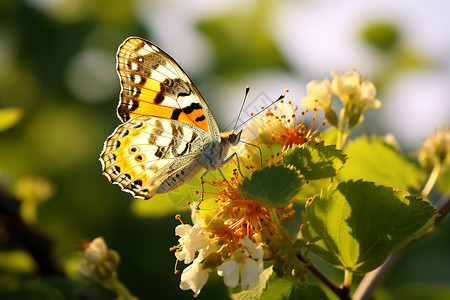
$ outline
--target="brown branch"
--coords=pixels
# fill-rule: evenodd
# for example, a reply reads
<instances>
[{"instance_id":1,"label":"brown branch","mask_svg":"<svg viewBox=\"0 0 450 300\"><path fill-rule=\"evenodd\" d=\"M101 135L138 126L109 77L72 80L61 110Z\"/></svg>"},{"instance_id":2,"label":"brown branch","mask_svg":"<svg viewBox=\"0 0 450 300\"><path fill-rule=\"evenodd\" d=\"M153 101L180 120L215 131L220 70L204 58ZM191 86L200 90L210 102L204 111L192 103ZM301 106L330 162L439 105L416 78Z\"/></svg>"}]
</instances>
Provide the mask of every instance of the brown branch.
<instances>
[{"instance_id":1,"label":"brown branch","mask_svg":"<svg viewBox=\"0 0 450 300\"><path fill-rule=\"evenodd\" d=\"M1 238L12 244L15 243L21 246L32 256L36 263L37 269L37 274L41 276L60 275L64 274L61 267L57 262L53 253L51 240L43 231L36 227L28 224L23 220L19 212L20 203L15 199L4 191L2 187L0 187L0 227L2 227Z\"/></svg>"},{"instance_id":2,"label":"brown branch","mask_svg":"<svg viewBox=\"0 0 450 300\"><path fill-rule=\"evenodd\" d=\"M308 260L300 254L297 254L297 258L304 263L308 270L312 273L337 295L340 299L345 300L351 300L351 298L349 294L349 289L345 287L341 288L337 286L327 277L319 270Z\"/></svg>"}]
</instances>

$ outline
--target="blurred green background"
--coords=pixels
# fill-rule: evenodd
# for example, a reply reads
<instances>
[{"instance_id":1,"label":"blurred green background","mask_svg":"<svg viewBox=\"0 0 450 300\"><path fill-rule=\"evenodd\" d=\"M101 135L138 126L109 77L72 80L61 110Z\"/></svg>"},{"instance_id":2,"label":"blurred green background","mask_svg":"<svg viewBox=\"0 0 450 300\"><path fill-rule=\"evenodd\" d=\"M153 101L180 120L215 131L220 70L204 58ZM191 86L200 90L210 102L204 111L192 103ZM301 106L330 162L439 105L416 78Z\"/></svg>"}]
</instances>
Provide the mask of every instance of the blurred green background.
<instances>
[{"instance_id":1,"label":"blurred green background","mask_svg":"<svg viewBox=\"0 0 450 300\"><path fill-rule=\"evenodd\" d=\"M382 134L393 133L406 151L415 151L436 126L449 125L450 107L450 21L446 14L450 9L449 3L437 0L424 3L405 1L345 1L337 3L330 1L197 1L15 0L1 0L0 5L0 108L17 108L9 117L17 116L17 123L0 133L0 187L21 201L20 213L27 223L38 228L50 238L55 258L67 277L37 276L34 263L21 243L5 230L0 216L0 299L70 299L79 292L91 299L113 299L114 294L80 277L76 264L76 246L81 244L80 240L103 236L110 247L118 251L122 258L118 277L140 300L155 297L190 299L193 293L179 290L179 275L172 274L175 258L168 248L178 243L173 230L179 223L173 216L179 211L166 197L136 202L103 176L98 158L106 138L120 124L115 112L120 88L115 68L115 54L119 45L129 36L139 36L154 42L174 57L191 77L207 100L221 128L225 130L235 119L247 84L252 87L247 112L256 111L260 100L274 100L288 88L288 99L298 104L309 80L329 78L332 68L341 73L357 68L364 79L373 80L378 88L378 98L384 103L381 110L367 112L366 121L356 134ZM411 285L422 291L433 291L448 295L450 288L450 224L447 220L439 230L414 245L395 268L378 292L382 299L398 299ZM200 294L199 299L228 298L221 278L213 276ZM332 276L339 280L342 271L332 270ZM189 214L184 213L184 220L189 222Z\"/></svg>"}]
</instances>

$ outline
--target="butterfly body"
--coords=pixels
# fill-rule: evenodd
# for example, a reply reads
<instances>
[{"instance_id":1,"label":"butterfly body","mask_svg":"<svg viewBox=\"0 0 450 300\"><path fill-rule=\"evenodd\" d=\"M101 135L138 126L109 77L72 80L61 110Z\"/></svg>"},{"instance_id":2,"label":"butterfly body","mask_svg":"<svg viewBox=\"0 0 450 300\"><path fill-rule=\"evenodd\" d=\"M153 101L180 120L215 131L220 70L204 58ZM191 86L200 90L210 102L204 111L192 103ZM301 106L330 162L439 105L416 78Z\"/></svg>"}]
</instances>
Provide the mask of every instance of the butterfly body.
<instances>
[{"instance_id":1,"label":"butterfly body","mask_svg":"<svg viewBox=\"0 0 450 300\"><path fill-rule=\"evenodd\" d=\"M203 169L209 171L217 168L226 160L229 147L239 142L240 132L232 132L220 133L211 111L197 89L185 73L171 57L151 43L139 38L129 38L119 48L117 55L117 68L122 87L119 105L117 109L118 116L123 122L106 141L100 157L104 174L111 182L120 186L123 190L131 193L137 197L148 199L157 194L168 192L185 183Z\"/></svg>"}]
</instances>

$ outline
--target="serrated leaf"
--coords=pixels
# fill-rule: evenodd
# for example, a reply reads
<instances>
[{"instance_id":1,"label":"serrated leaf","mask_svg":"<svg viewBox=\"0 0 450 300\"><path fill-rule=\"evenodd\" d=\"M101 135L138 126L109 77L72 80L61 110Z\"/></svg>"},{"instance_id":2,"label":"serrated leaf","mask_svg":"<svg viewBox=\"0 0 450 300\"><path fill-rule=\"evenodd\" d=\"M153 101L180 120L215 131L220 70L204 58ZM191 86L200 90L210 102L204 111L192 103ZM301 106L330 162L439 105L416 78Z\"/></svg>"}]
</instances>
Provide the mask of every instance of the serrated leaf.
<instances>
[{"instance_id":1,"label":"serrated leaf","mask_svg":"<svg viewBox=\"0 0 450 300\"><path fill-rule=\"evenodd\" d=\"M295 285L292 280L277 277L273 278L273 276L267 283L266 289L262 293L261 300L316 300L324 300L328 299L328 298L322 289L318 286L302 282Z\"/></svg>"},{"instance_id":2,"label":"serrated leaf","mask_svg":"<svg viewBox=\"0 0 450 300\"><path fill-rule=\"evenodd\" d=\"M361 181L350 181L341 183L333 190L323 192L306 205L302 234L306 241L321 238L312 245L312 251L322 258L335 265L353 272L368 272L381 265L392 252L419 236L433 225L435 219L438 215L437 210L426 200L412 196L407 192L384 186L378 186L373 183Z\"/></svg>"},{"instance_id":3,"label":"serrated leaf","mask_svg":"<svg viewBox=\"0 0 450 300\"><path fill-rule=\"evenodd\" d=\"M248 291L243 291L231 295L232 300L254 300L252 299L271 300L297 299L300 300L321 300L328 299L325 293L317 286L305 283L296 284L291 280L271 275L274 273L271 266L263 271L256 287Z\"/></svg>"},{"instance_id":4,"label":"serrated leaf","mask_svg":"<svg viewBox=\"0 0 450 300\"><path fill-rule=\"evenodd\" d=\"M346 158L342 151L336 149L335 145L329 145L325 146L323 141L316 145L313 140L304 145L304 147L297 147L287 152L283 157L283 165L293 165L304 176L306 180L311 180L327 178L335 176L337 171L344 165Z\"/></svg>"},{"instance_id":5,"label":"serrated leaf","mask_svg":"<svg viewBox=\"0 0 450 300\"><path fill-rule=\"evenodd\" d=\"M300 283L302 284L295 285L289 298L289 300L325 300L329 299L323 290L318 286L306 283Z\"/></svg>"},{"instance_id":6,"label":"serrated leaf","mask_svg":"<svg viewBox=\"0 0 450 300\"><path fill-rule=\"evenodd\" d=\"M252 174L251 179L247 178L239 185L239 190L244 196L251 199L264 206L270 207L284 204L299 191L303 183L303 179L299 177L299 175L296 170L282 165L278 166L272 166L257 170Z\"/></svg>"},{"instance_id":7,"label":"serrated leaf","mask_svg":"<svg viewBox=\"0 0 450 300\"><path fill-rule=\"evenodd\" d=\"M263 291L266 287L267 282L272 274L273 274L273 270L272 267L270 267L263 270L263 271L259 277L259 281L255 288L251 290L241 291L242 292L232 294L231 297L234 300L245 300L260 299Z\"/></svg>"},{"instance_id":8,"label":"serrated leaf","mask_svg":"<svg viewBox=\"0 0 450 300\"><path fill-rule=\"evenodd\" d=\"M280 300L289 299L289 298L292 293L293 287L293 281L287 279L276 277L267 282L266 290L264 290L262 294L260 299L263 300Z\"/></svg>"},{"instance_id":9,"label":"serrated leaf","mask_svg":"<svg viewBox=\"0 0 450 300\"><path fill-rule=\"evenodd\" d=\"M320 137L320 141L324 141L325 145L335 145L337 142L337 138L339 131L336 127L331 127L324 131Z\"/></svg>"},{"instance_id":10,"label":"serrated leaf","mask_svg":"<svg viewBox=\"0 0 450 300\"><path fill-rule=\"evenodd\" d=\"M412 192L420 190L420 169L416 163L406 158L403 154L393 147L385 143L381 138L373 137L363 137L350 142L344 152L348 155L348 161L339 173L343 181L352 179L355 180L362 179L375 182L376 184L392 186Z\"/></svg>"},{"instance_id":11,"label":"serrated leaf","mask_svg":"<svg viewBox=\"0 0 450 300\"><path fill-rule=\"evenodd\" d=\"M0 109L0 132L5 130L8 129L13 126L22 118L23 114L23 110L20 108L4 108Z\"/></svg>"}]
</instances>

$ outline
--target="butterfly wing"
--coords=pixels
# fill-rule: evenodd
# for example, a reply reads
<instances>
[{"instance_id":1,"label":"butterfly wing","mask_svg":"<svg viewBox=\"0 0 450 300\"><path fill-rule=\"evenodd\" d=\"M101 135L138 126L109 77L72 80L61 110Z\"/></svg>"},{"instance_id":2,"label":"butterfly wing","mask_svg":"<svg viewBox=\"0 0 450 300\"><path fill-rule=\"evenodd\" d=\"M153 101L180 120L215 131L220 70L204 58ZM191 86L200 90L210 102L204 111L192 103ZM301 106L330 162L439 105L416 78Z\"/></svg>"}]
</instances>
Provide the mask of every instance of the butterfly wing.
<instances>
[{"instance_id":1,"label":"butterfly wing","mask_svg":"<svg viewBox=\"0 0 450 300\"><path fill-rule=\"evenodd\" d=\"M112 183L117 184L124 190L138 197L148 199L157 194L169 191L181 185L193 177L207 164L203 154L203 145L213 143L209 134L195 126L178 121L164 118L147 116L141 116L132 119L119 126L111 136L106 141L100 157L104 173Z\"/></svg>"},{"instance_id":2,"label":"butterfly wing","mask_svg":"<svg viewBox=\"0 0 450 300\"><path fill-rule=\"evenodd\" d=\"M167 54L152 43L140 38L132 37L124 41L117 52L117 70L121 80L121 90L120 101L117 111L119 118L124 122L136 116L155 116L175 120L201 128L212 136L214 140L220 142L220 132L212 114L200 93L192 82L178 64Z\"/></svg>"}]
</instances>

